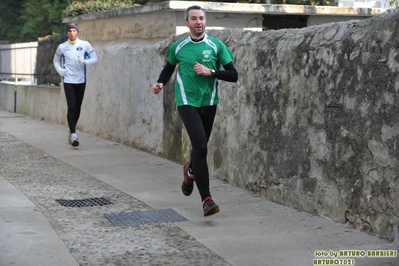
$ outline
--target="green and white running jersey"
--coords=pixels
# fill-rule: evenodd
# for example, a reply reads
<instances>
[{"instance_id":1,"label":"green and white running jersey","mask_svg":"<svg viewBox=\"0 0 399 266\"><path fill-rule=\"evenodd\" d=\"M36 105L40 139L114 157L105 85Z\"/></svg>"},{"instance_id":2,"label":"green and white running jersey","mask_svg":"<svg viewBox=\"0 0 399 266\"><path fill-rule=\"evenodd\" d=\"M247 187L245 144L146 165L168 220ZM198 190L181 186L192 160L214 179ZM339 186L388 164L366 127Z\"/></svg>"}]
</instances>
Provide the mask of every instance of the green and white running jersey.
<instances>
[{"instance_id":1,"label":"green and white running jersey","mask_svg":"<svg viewBox=\"0 0 399 266\"><path fill-rule=\"evenodd\" d=\"M196 62L200 63L211 69L219 70L222 66L227 64L234 60L234 57L225 44L220 40L205 34L204 39L198 42L193 42L189 36L172 44L167 54L168 61L173 65L178 65L177 75L175 85L175 94L177 106L188 105L196 107L217 105L219 103L218 90L218 80L213 77L198 75L194 70L194 66Z\"/></svg>"}]
</instances>

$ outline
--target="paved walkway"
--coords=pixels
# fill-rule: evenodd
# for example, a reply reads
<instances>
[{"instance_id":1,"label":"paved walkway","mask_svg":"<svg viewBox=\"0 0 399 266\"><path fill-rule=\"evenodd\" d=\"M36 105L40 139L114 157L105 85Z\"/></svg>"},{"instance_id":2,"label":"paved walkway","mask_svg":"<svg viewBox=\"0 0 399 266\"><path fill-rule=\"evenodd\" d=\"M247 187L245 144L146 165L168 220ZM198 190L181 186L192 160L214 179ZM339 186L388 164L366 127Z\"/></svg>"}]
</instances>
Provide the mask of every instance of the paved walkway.
<instances>
[{"instance_id":1,"label":"paved walkway","mask_svg":"<svg viewBox=\"0 0 399 266\"><path fill-rule=\"evenodd\" d=\"M365 266L384 265L399 265L399 257L373 258L365 256L332 257L329 252L350 251L398 250L398 242L390 243L354 229L350 225L340 224L277 204L244 190L215 179L211 179L211 190L214 198L221 208L221 212L213 216L203 217L199 195L196 189L190 197L183 196L180 190L182 170L181 165L135 149L82 132L78 132L81 146L74 150L67 142L67 126L42 121L0 110L0 265L42 266L75 265L221 265L248 266L255 265L292 266L313 265L314 259L325 265L328 260L336 259ZM160 213L165 210L183 217L185 221L169 222L157 222L140 225L118 226L107 219L107 215L137 214L138 211ZM55 200L84 200L96 198L108 199L111 204L91 207L64 207Z\"/></svg>"}]
</instances>

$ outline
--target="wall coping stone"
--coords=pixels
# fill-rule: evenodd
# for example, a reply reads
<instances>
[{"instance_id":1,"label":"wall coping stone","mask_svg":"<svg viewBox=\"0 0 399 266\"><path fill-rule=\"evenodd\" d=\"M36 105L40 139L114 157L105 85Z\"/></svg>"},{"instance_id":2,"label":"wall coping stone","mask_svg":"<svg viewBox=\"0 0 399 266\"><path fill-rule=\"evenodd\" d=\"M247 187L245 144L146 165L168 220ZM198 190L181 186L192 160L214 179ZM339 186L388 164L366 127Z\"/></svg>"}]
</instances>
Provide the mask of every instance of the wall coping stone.
<instances>
[{"instance_id":1,"label":"wall coping stone","mask_svg":"<svg viewBox=\"0 0 399 266\"><path fill-rule=\"evenodd\" d=\"M152 4L128 8L93 14L87 14L74 17L68 17L63 19L64 24L72 22L97 19L104 19L113 17L124 16L168 10L173 11L183 11L188 7L192 5L199 5L207 12L216 12L261 14L286 15L304 15L337 16L357 16L361 17L368 16L373 16L381 14L385 12L395 11L394 9L386 8L345 7L331 6L290 5L253 4L216 2L186 1L166 1Z\"/></svg>"}]
</instances>

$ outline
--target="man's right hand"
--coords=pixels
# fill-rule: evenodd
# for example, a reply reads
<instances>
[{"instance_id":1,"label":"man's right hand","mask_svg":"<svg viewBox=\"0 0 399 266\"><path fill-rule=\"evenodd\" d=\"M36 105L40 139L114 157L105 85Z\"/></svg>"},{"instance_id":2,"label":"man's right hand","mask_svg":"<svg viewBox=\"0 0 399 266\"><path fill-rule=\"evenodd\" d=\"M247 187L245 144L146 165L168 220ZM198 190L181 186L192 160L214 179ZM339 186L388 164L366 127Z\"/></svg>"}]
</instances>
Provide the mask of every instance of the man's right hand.
<instances>
[{"instance_id":1,"label":"man's right hand","mask_svg":"<svg viewBox=\"0 0 399 266\"><path fill-rule=\"evenodd\" d=\"M151 89L154 94L158 94L162 89L163 88L163 84L161 83L154 83L151 87Z\"/></svg>"},{"instance_id":2,"label":"man's right hand","mask_svg":"<svg viewBox=\"0 0 399 266\"><path fill-rule=\"evenodd\" d=\"M66 70L64 69L60 69L62 70L57 70L57 71L61 77L62 77L66 75Z\"/></svg>"}]
</instances>

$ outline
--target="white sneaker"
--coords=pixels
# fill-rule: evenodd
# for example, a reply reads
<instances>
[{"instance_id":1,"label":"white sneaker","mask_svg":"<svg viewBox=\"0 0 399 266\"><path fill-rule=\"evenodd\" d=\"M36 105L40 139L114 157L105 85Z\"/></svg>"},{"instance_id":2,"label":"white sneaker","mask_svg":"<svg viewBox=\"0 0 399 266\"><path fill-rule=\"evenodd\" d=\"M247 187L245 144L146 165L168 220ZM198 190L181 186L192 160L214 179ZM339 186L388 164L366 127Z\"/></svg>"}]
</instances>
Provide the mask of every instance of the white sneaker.
<instances>
[{"instance_id":1,"label":"white sneaker","mask_svg":"<svg viewBox=\"0 0 399 266\"><path fill-rule=\"evenodd\" d=\"M75 134L71 134L69 137L69 143L74 147L80 146L79 145L79 143L76 133Z\"/></svg>"}]
</instances>

